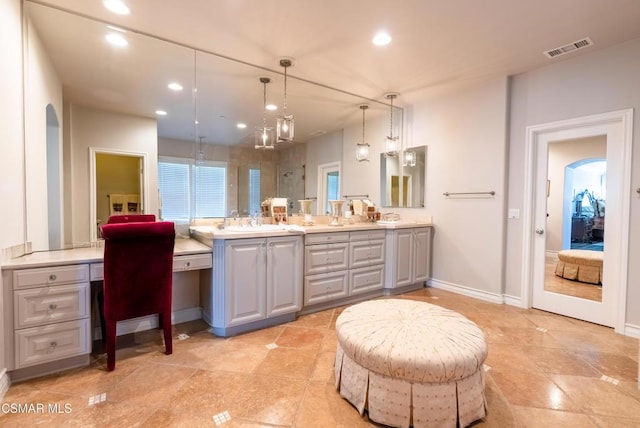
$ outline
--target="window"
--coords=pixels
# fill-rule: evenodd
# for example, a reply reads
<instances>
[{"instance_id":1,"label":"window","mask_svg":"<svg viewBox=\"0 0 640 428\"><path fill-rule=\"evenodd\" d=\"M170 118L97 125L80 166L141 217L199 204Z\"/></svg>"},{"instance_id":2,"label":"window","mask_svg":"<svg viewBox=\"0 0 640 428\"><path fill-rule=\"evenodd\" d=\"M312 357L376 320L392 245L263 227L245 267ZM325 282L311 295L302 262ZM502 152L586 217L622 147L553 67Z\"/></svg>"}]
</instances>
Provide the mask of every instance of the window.
<instances>
[{"instance_id":1,"label":"window","mask_svg":"<svg viewBox=\"0 0 640 428\"><path fill-rule=\"evenodd\" d=\"M261 190L260 192L261 184L260 169L249 169L249 214L253 215L261 212Z\"/></svg>"},{"instance_id":2,"label":"window","mask_svg":"<svg viewBox=\"0 0 640 428\"><path fill-rule=\"evenodd\" d=\"M161 218L165 220L179 220L188 221L191 217L193 212L193 217L224 217L226 209L226 163L208 161L200 162L196 165L192 159L161 157L159 161L158 178L161 202Z\"/></svg>"}]
</instances>

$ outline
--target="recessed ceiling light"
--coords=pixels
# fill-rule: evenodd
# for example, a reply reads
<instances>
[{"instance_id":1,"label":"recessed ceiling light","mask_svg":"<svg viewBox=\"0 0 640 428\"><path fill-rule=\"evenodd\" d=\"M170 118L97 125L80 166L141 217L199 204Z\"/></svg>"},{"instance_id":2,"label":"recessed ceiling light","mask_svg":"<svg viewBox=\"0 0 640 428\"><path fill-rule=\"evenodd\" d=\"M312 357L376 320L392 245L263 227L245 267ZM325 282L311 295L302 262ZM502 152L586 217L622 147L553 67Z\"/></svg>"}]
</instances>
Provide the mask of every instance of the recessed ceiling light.
<instances>
[{"instance_id":1,"label":"recessed ceiling light","mask_svg":"<svg viewBox=\"0 0 640 428\"><path fill-rule=\"evenodd\" d=\"M163 110L156 110L155 113L160 116L166 116L167 114L167 112Z\"/></svg>"},{"instance_id":2,"label":"recessed ceiling light","mask_svg":"<svg viewBox=\"0 0 640 428\"><path fill-rule=\"evenodd\" d=\"M244 123L237 123L236 125L238 129L244 129L248 126Z\"/></svg>"},{"instance_id":3,"label":"recessed ceiling light","mask_svg":"<svg viewBox=\"0 0 640 428\"><path fill-rule=\"evenodd\" d=\"M168 88L174 91L179 91L183 90L183 86L176 82L171 82L173 83L168 84Z\"/></svg>"},{"instance_id":4,"label":"recessed ceiling light","mask_svg":"<svg viewBox=\"0 0 640 428\"><path fill-rule=\"evenodd\" d=\"M381 31L376 34L372 39L372 43L377 46L383 46L387 45L391 42L392 38L391 37L387 32Z\"/></svg>"},{"instance_id":5,"label":"recessed ceiling light","mask_svg":"<svg viewBox=\"0 0 640 428\"><path fill-rule=\"evenodd\" d=\"M122 47L127 46L128 44L127 40L121 35L116 33L111 33L105 36L106 40L111 44L115 46Z\"/></svg>"},{"instance_id":6,"label":"recessed ceiling light","mask_svg":"<svg viewBox=\"0 0 640 428\"><path fill-rule=\"evenodd\" d=\"M103 5L109 10L114 13L121 15L129 15L130 11L129 7L121 0L104 0Z\"/></svg>"},{"instance_id":7,"label":"recessed ceiling light","mask_svg":"<svg viewBox=\"0 0 640 428\"><path fill-rule=\"evenodd\" d=\"M277 110L277 106L273 104L267 104L265 108L270 111L273 111Z\"/></svg>"}]
</instances>

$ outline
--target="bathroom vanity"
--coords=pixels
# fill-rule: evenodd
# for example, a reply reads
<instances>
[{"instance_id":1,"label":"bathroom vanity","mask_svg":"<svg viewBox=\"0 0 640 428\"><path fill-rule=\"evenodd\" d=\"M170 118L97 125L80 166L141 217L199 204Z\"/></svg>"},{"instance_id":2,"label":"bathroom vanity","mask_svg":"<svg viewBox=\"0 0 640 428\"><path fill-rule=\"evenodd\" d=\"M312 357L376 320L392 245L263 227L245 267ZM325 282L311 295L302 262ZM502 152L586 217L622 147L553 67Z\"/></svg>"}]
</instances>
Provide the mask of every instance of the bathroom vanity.
<instances>
[{"instance_id":1,"label":"bathroom vanity","mask_svg":"<svg viewBox=\"0 0 640 428\"><path fill-rule=\"evenodd\" d=\"M234 227L222 230L209 226L193 226L190 231L194 237L213 249L213 267L210 279L200 283L200 291L203 319L212 326L215 335L228 336L293 320L299 315L390 294L396 294L423 287L430 276L432 224L411 222L394 222L389 224L363 223L348 224L337 227L328 225L268 227Z\"/></svg>"}]
</instances>

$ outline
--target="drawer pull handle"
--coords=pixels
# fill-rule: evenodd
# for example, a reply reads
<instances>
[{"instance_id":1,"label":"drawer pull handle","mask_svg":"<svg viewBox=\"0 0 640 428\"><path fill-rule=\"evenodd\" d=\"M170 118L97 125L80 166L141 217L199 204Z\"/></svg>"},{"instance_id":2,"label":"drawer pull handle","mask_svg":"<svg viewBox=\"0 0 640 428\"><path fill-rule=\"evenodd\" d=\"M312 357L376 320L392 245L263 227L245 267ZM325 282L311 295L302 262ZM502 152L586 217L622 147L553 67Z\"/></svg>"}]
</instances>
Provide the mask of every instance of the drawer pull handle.
<instances>
[{"instance_id":1,"label":"drawer pull handle","mask_svg":"<svg viewBox=\"0 0 640 428\"><path fill-rule=\"evenodd\" d=\"M57 304L51 303L49 306L49 310L52 311L56 309L57 309Z\"/></svg>"},{"instance_id":2,"label":"drawer pull handle","mask_svg":"<svg viewBox=\"0 0 640 428\"><path fill-rule=\"evenodd\" d=\"M51 348L55 348L57 347L57 343L56 341L52 341L51 343L50 341L50 346Z\"/></svg>"},{"instance_id":3,"label":"drawer pull handle","mask_svg":"<svg viewBox=\"0 0 640 428\"><path fill-rule=\"evenodd\" d=\"M189 261L187 262L186 263L186 267L190 267L191 263Z\"/></svg>"},{"instance_id":4,"label":"drawer pull handle","mask_svg":"<svg viewBox=\"0 0 640 428\"><path fill-rule=\"evenodd\" d=\"M58 277L54 274L52 274L49 276L49 280L51 281L55 281L57 278Z\"/></svg>"}]
</instances>

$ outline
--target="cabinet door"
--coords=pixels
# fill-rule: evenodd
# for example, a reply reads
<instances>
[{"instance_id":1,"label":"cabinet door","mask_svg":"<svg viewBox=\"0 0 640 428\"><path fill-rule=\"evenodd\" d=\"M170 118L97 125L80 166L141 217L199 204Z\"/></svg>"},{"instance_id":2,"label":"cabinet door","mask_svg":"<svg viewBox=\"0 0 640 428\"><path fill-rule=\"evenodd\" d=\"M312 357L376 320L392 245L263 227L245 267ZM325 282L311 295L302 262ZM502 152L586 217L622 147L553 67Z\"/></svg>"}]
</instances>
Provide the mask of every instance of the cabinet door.
<instances>
[{"instance_id":1,"label":"cabinet door","mask_svg":"<svg viewBox=\"0 0 640 428\"><path fill-rule=\"evenodd\" d=\"M226 298L226 326L234 326L263 319L267 316L265 310L266 286L265 268L266 264L266 239L241 239L239 240L230 240L225 244Z\"/></svg>"},{"instance_id":2,"label":"cabinet door","mask_svg":"<svg viewBox=\"0 0 640 428\"><path fill-rule=\"evenodd\" d=\"M413 284L413 233L411 229L395 230L395 247L396 251L394 264L395 268L394 287L400 287Z\"/></svg>"},{"instance_id":3,"label":"cabinet door","mask_svg":"<svg viewBox=\"0 0 640 428\"><path fill-rule=\"evenodd\" d=\"M414 267L414 282L423 282L428 280L430 275L430 247L431 229L427 228L422 228L418 229L414 229L414 247L413 245L414 253L413 261Z\"/></svg>"},{"instance_id":4,"label":"cabinet door","mask_svg":"<svg viewBox=\"0 0 640 428\"><path fill-rule=\"evenodd\" d=\"M274 237L267 239L267 272L266 295L267 299L266 316L271 317L299 311L302 306L302 237Z\"/></svg>"}]
</instances>

